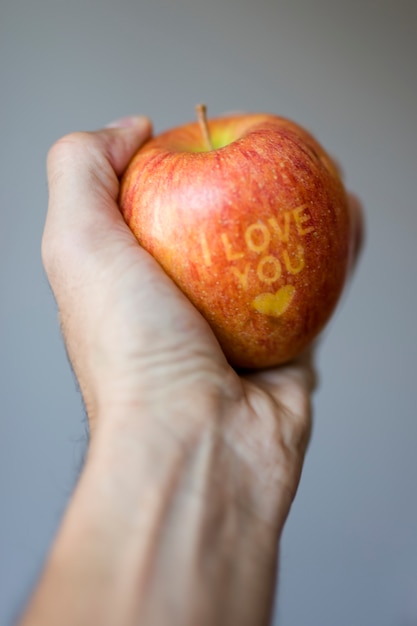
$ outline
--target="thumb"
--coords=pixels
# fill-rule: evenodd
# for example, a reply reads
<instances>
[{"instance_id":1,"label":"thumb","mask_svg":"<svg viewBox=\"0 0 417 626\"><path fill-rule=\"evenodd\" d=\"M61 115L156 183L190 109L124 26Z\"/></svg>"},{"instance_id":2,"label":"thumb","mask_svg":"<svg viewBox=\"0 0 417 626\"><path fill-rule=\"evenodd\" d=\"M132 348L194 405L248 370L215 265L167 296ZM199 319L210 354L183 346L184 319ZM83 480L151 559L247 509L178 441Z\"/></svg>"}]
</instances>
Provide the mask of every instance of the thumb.
<instances>
[{"instance_id":1,"label":"thumb","mask_svg":"<svg viewBox=\"0 0 417 626\"><path fill-rule=\"evenodd\" d=\"M151 134L151 123L146 117L133 117L114 122L107 128L93 132L76 132L65 136L56 142L49 151L47 161L47 170L49 194L48 210L42 245L42 254L45 267L49 275L74 264L77 260L81 264L109 238L115 226L125 225L116 203L119 191L119 177L136 151Z\"/></svg>"},{"instance_id":2,"label":"thumb","mask_svg":"<svg viewBox=\"0 0 417 626\"><path fill-rule=\"evenodd\" d=\"M151 134L151 123L146 117L139 116L120 119L122 120L110 123L105 129L93 132L77 132L64 136L53 145L48 154L47 163L48 184L50 193L55 191L56 182L60 192L59 185L67 182L70 177L76 177L80 182L89 176L95 166L97 175L103 173L103 177L98 176L96 182L108 183L107 177L114 179L114 173L119 177L135 152L140 146Z\"/></svg>"}]
</instances>

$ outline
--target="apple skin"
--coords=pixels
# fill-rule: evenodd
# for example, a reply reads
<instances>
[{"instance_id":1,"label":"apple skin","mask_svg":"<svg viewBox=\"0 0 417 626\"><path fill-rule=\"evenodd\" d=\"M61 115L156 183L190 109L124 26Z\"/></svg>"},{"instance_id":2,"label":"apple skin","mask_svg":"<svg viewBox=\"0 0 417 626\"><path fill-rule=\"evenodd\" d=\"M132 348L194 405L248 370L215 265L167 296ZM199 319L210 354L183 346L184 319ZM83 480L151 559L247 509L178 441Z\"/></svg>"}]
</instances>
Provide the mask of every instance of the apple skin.
<instances>
[{"instance_id":1,"label":"apple skin","mask_svg":"<svg viewBox=\"0 0 417 626\"><path fill-rule=\"evenodd\" d=\"M122 214L141 245L149 251L208 321L230 363L237 368L254 369L280 365L299 355L321 331L332 314L345 284L351 256L352 230L347 195L335 165L317 141L305 130L290 120L270 114L246 114L207 121L214 149L208 150L200 125L196 122L166 132L149 140L134 156L122 177L119 202Z\"/></svg>"}]
</instances>

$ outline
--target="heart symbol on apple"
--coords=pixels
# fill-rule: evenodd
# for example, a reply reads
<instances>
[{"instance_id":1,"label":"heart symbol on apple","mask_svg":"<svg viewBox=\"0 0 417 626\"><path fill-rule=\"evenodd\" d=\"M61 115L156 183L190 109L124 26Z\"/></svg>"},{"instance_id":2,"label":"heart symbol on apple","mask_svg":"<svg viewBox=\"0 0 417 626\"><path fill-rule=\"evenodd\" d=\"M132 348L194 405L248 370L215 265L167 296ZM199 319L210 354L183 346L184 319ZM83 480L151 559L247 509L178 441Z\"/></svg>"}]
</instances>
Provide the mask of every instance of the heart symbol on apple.
<instances>
[{"instance_id":1,"label":"heart symbol on apple","mask_svg":"<svg viewBox=\"0 0 417 626\"><path fill-rule=\"evenodd\" d=\"M268 316L279 317L285 313L289 307L295 294L295 287L292 285L285 285L279 289L274 293L263 293L257 296L253 301L253 306L258 312Z\"/></svg>"}]
</instances>

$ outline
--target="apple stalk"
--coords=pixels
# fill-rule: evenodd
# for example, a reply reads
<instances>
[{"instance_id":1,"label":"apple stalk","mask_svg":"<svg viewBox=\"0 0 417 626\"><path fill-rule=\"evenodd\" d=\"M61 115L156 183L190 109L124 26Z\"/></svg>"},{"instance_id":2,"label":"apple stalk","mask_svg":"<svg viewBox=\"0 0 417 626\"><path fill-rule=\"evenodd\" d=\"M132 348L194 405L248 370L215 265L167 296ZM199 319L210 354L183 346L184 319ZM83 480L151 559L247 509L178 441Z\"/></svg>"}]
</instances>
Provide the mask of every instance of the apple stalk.
<instances>
[{"instance_id":1,"label":"apple stalk","mask_svg":"<svg viewBox=\"0 0 417 626\"><path fill-rule=\"evenodd\" d=\"M196 112L198 121L208 150L210 151L214 149L209 130L207 120L207 108L205 104L197 104L196 107Z\"/></svg>"}]
</instances>

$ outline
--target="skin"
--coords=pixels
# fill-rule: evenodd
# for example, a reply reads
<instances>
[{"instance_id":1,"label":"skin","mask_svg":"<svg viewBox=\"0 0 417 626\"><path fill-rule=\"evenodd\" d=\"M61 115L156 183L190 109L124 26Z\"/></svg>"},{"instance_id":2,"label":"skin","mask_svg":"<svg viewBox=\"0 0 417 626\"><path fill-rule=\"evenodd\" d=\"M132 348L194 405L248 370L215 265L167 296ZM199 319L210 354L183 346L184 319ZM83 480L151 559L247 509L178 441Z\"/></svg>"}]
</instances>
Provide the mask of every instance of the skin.
<instances>
[{"instance_id":1,"label":"skin","mask_svg":"<svg viewBox=\"0 0 417 626\"><path fill-rule=\"evenodd\" d=\"M249 626L269 623L275 586L279 540L298 485L311 428L311 398L315 377L309 353L286 367L241 377L229 366L209 326L148 253L140 247L118 211L119 178L131 157L152 131L145 118L127 118L99 132L70 134L53 145L48 157L49 205L42 247L43 262L56 298L68 353L83 394L91 430L91 440L86 463L32 597L19 626L115 626L152 625Z\"/></svg>"}]
</instances>

